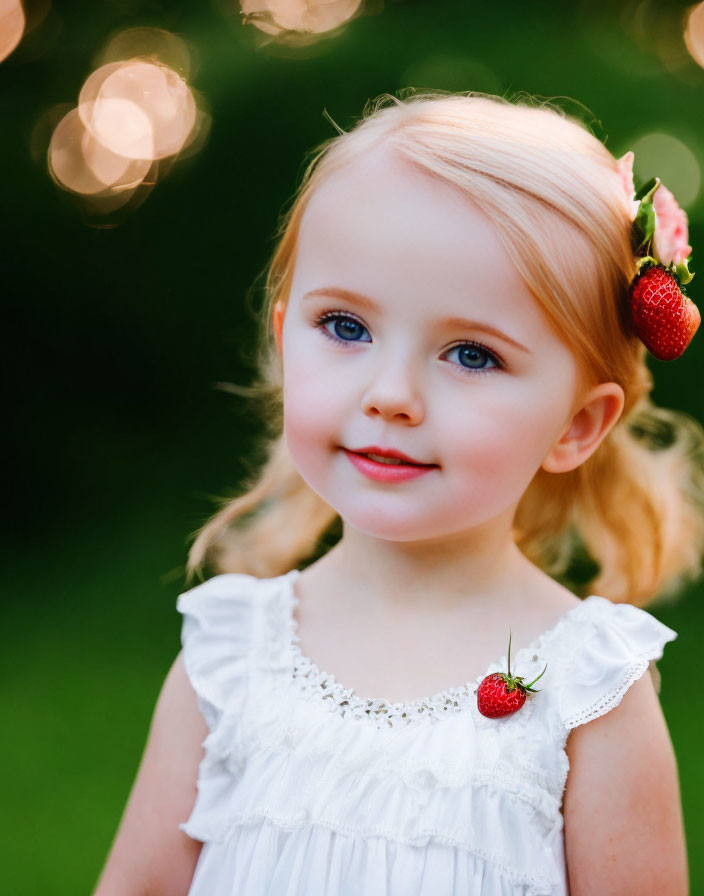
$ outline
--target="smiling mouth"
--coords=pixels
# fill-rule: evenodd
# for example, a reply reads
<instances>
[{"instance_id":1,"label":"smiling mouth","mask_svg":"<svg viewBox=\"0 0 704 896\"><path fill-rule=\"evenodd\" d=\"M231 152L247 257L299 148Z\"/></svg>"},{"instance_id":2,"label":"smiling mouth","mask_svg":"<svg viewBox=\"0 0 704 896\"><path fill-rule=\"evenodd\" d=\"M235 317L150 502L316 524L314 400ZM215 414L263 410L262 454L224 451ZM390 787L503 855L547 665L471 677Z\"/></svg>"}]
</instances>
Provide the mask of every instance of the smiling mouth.
<instances>
[{"instance_id":1,"label":"smiling mouth","mask_svg":"<svg viewBox=\"0 0 704 896\"><path fill-rule=\"evenodd\" d=\"M389 465L402 465L420 467L433 467L438 466L435 464L424 464L416 462L410 462L387 456L377 454L358 452L350 452L357 455L357 456L364 457L376 462Z\"/></svg>"}]
</instances>

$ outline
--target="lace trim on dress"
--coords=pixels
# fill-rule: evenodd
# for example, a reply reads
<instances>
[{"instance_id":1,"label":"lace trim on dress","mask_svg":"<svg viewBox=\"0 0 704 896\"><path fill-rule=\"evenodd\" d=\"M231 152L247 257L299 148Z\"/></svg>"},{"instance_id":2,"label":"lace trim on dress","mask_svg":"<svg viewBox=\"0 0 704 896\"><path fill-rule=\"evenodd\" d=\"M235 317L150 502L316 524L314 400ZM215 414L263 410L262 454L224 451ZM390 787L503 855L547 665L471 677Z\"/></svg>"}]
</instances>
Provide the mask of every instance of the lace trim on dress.
<instances>
[{"instance_id":1,"label":"lace trim on dress","mask_svg":"<svg viewBox=\"0 0 704 896\"><path fill-rule=\"evenodd\" d=\"M625 693L631 685L643 675L649 665L648 659L634 661L616 688L600 697L598 702L594 704L587 710L583 710L565 720L564 725L567 730L584 724L605 714L620 703Z\"/></svg>"},{"instance_id":2,"label":"lace trim on dress","mask_svg":"<svg viewBox=\"0 0 704 896\"><path fill-rule=\"evenodd\" d=\"M291 646L294 656L293 677L299 680L302 693L315 699L320 699L330 710L355 719L374 721L378 725L399 726L430 717L441 718L449 712L454 712L462 709L467 698L476 692L478 684L470 682L463 686L447 689L427 698L392 703L382 699L362 698L354 690L344 687L329 673L324 672L311 660L301 653L298 643L293 642Z\"/></svg>"},{"instance_id":3,"label":"lace trim on dress","mask_svg":"<svg viewBox=\"0 0 704 896\"><path fill-rule=\"evenodd\" d=\"M331 710L344 717L373 723L377 727L396 727L428 720L447 718L449 714L464 711L476 693L480 682L497 665L506 668L507 657L500 658L474 680L439 692L431 696L409 701L392 702L379 698L365 698L338 682L333 674L323 670L301 651L294 611L299 602L292 585L301 571L294 569L283 577L286 581L282 593L285 604L283 615L286 622L286 636L291 665L289 671L300 692L309 699L319 701ZM544 632L529 645L517 651L512 658L512 665L516 670L521 662L531 661L536 663L544 641L588 602L586 598L561 616L554 626Z\"/></svg>"}]
</instances>

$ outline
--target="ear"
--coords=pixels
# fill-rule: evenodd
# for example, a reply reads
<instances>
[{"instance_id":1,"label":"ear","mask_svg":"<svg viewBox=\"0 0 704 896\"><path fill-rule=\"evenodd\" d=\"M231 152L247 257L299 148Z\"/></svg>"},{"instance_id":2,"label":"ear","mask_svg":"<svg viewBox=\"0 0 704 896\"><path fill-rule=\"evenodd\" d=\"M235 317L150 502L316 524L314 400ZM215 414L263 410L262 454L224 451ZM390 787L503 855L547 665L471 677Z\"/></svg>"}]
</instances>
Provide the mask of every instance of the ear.
<instances>
[{"instance_id":1,"label":"ear","mask_svg":"<svg viewBox=\"0 0 704 896\"><path fill-rule=\"evenodd\" d=\"M280 358L282 354L282 332L285 313L285 308L282 301L278 300L273 307L272 316L272 321L277 348Z\"/></svg>"},{"instance_id":2,"label":"ear","mask_svg":"<svg viewBox=\"0 0 704 896\"><path fill-rule=\"evenodd\" d=\"M625 399L623 390L617 383L602 383L588 391L578 411L573 416L541 465L547 472L556 473L565 472L575 469L590 457L621 416Z\"/></svg>"}]
</instances>

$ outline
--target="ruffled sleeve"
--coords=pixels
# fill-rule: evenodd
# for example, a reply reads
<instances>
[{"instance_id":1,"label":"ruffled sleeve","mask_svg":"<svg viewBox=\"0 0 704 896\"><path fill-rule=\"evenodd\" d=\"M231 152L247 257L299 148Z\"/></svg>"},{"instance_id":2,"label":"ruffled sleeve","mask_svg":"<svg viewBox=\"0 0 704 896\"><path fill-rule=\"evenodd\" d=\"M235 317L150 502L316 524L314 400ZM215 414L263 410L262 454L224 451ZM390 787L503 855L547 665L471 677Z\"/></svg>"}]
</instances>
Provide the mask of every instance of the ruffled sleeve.
<instances>
[{"instance_id":1,"label":"ruffled sleeve","mask_svg":"<svg viewBox=\"0 0 704 896\"><path fill-rule=\"evenodd\" d=\"M247 588L248 576L231 574L217 576L179 596L176 605L183 618L181 636L184 664L190 681L197 696L199 708L209 728L214 730L226 706L240 697L248 663L251 640L252 614L251 588Z\"/></svg>"},{"instance_id":2,"label":"ruffled sleeve","mask_svg":"<svg viewBox=\"0 0 704 896\"><path fill-rule=\"evenodd\" d=\"M616 604L601 596L593 595L589 597L589 611L582 615L562 678L559 704L560 716L565 729L571 729L597 718L617 706L630 686L650 668L659 691L659 673L654 663L662 657L664 645L677 638L677 633L644 610L628 604Z\"/></svg>"},{"instance_id":3,"label":"ruffled sleeve","mask_svg":"<svg viewBox=\"0 0 704 896\"><path fill-rule=\"evenodd\" d=\"M178 826L194 839L209 840L215 826L219 825L220 804L223 790L237 773L240 762L239 723L248 694L253 617L253 596L257 579L243 574L223 574L215 577L179 596L176 605L183 618L181 634L182 652L186 672L196 695L198 707L211 732L202 744L205 754L199 768L197 786L198 794L189 819Z\"/></svg>"}]
</instances>

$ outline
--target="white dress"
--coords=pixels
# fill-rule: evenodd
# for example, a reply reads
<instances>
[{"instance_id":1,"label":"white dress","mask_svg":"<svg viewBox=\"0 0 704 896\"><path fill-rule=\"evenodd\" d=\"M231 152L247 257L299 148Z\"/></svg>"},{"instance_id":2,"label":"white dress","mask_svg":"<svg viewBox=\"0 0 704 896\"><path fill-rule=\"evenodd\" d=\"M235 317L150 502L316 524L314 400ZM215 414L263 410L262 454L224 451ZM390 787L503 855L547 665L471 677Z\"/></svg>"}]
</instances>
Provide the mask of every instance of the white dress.
<instances>
[{"instance_id":1,"label":"white dress","mask_svg":"<svg viewBox=\"0 0 704 896\"><path fill-rule=\"evenodd\" d=\"M527 647L512 653L512 671L530 681L549 666L519 712L500 719L485 718L477 710L475 689L486 673L506 671L507 657L501 657L475 680L423 700L395 704L361 698L300 653L294 609L298 602L292 586L300 571L265 580L244 574L221 574L178 596L185 666L209 730L198 775L197 797L189 818L178 826L191 837L204 842L188 896L520 896L565 896L568 892L564 853L562 802L569 764L564 747L570 730L615 708L630 685L662 656L663 646L678 635L644 610L591 594Z\"/></svg>"}]
</instances>

